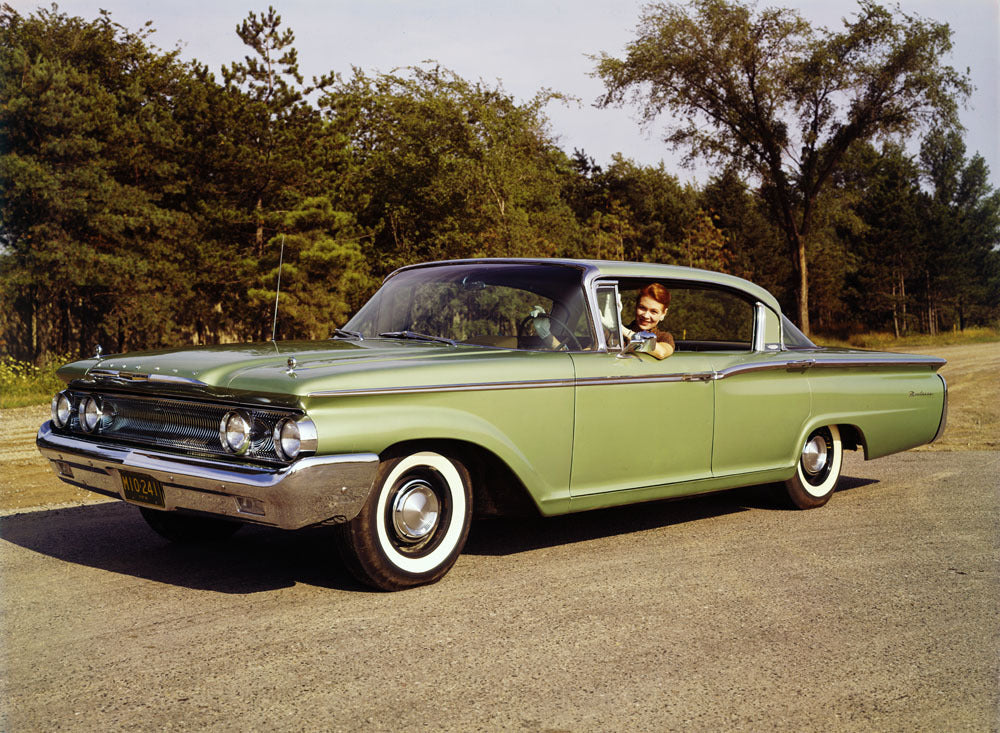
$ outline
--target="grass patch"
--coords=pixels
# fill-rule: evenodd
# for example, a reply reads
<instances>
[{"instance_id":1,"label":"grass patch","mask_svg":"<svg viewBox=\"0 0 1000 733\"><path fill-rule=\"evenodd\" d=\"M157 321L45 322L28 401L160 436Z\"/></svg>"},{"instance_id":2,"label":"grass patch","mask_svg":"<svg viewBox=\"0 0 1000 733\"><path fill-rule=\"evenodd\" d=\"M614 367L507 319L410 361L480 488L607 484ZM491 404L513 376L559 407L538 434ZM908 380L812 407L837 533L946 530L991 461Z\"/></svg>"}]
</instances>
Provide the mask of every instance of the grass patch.
<instances>
[{"instance_id":1,"label":"grass patch","mask_svg":"<svg viewBox=\"0 0 1000 733\"><path fill-rule=\"evenodd\" d=\"M64 387L63 382L55 376L57 368L72 358L68 356L51 357L39 365L17 360L10 356L1 356L0 361L0 409L46 404L50 402L53 395Z\"/></svg>"},{"instance_id":2,"label":"grass patch","mask_svg":"<svg viewBox=\"0 0 1000 733\"><path fill-rule=\"evenodd\" d=\"M821 346L854 348L878 350L889 350L898 348L983 343L1000 341L1000 329L986 327L978 327L957 331L942 332L935 335L925 334L914 334L896 338L893 334L876 332L852 335L846 340L814 334L813 341Z\"/></svg>"}]
</instances>

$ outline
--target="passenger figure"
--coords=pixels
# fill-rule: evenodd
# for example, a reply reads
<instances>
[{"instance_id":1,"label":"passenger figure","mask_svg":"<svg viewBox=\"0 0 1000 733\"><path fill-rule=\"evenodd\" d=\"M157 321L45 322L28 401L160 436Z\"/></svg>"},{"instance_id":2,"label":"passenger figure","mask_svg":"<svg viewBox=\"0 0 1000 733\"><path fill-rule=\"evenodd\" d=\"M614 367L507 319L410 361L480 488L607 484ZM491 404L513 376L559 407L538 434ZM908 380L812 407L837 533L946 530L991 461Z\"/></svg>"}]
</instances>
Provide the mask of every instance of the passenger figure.
<instances>
[{"instance_id":1,"label":"passenger figure","mask_svg":"<svg viewBox=\"0 0 1000 733\"><path fill-rule=\"evenodd\" d=\"M671 297L670 293L662 283L654 282L646 285L640 289L636 306L636 315L633 321L622 329L625 340L630 339L636 332L645 331L654 333L656 337L656 345L651 354L658 359L668 358L675 351L675 342L671 333L660 330L660 325L666 316Z\"/></svg>"}]
</instances>

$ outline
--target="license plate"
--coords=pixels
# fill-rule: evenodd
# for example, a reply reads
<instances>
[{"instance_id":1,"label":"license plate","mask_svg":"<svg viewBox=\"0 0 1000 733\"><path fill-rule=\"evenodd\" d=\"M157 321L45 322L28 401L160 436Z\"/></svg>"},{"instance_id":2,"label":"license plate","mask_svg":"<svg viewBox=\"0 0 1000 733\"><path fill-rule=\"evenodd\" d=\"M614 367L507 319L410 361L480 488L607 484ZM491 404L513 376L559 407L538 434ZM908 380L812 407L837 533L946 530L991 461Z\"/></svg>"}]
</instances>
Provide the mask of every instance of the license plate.
<instances>
[{"instance_id":1,"label":"license plate","mask_svg":"<svg viewBox=\"0 0 1000 733\"><path fill-rule=\"evenodd\" d=\"M119 471L124 491L124 497L128 500L161 507L165 506L163 487L159 480L147 475Z\"/></svg>"}]
</instances>

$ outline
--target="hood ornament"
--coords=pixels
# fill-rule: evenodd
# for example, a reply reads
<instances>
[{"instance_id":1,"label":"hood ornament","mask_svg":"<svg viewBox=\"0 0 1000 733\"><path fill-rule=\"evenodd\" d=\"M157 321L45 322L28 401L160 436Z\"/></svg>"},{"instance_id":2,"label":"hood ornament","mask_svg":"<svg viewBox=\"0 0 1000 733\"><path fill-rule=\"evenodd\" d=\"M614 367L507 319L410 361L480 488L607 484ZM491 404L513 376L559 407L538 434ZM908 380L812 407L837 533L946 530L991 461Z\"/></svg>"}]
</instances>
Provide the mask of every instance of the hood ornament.
<instances>
[{"instance_id":1,"label":"hood ornament","mask_svg":"<svg viewBox=\"0 0 1000 733\"><path fill-rule=\"evenodd\" d=\"M103 351L103 350L100 344L97 344L95 348L94 356L93 358L97 359L101 359Z\"/></svg>"},{"instance_id":2,"label":"hood ornament","mask_svg":"<svg viewBox=\"0 0 1000 733\"><path fill-rule=\"evenodd\" d=\"M295 376L295 369L297 365L297 361L294 356L289 356L287 360L287 369L286 373L291 376Z\"/></svg>"}]
</instances>

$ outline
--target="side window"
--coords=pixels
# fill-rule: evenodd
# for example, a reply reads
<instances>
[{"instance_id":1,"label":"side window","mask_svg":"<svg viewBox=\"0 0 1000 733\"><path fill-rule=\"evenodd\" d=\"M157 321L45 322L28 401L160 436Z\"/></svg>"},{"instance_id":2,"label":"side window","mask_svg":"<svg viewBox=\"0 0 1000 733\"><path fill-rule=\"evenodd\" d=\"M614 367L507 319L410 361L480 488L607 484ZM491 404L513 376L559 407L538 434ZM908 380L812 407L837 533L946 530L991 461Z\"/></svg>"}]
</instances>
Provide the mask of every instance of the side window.
<instances>
[{"instance_id":1,"label":"side window","mask_svg":"<svg viewBox=\"0 0 1000 733\"><path fill-rule=\"evenodd\" d=\"M666 314L658 329L672 334L677 351L706 351L751 350L754 324L754 307L752 303L726 290L703 287L694 287L663 282L670 295ZM648 281L629 281L619 282L622 303L621 321L625 328L635 330L637 324L636 311L642 289L649 285Z\"/></svg>"},{"instance_id":2,"label":"side window","mask_svg":"<svg viewBox=\"0 0 1000 733\"><path fill-rule=\"evenodd\" d=\"M754 312L752 304L727 292L707 289L677 290L671 309L675 340L686 343L678 345L682 350L687 343L696 351L701 345L711 350L722 349L750 350L753 336Z\"/></svg>"},{"instance_id":3,"label":"side window","mask_svg":"<svg viewBox=\"0 0 1000 733\"><path fill-rule=\"evenodd\" d=\"M621 322L618 317L620 310L618 304L619 300L617 288L613 285L600 285L597 289L597 304L600 315L601 326L604 331L605 339L609 350L620 349L622 344L621 335Z\"/></svg>"}]
</instances>

